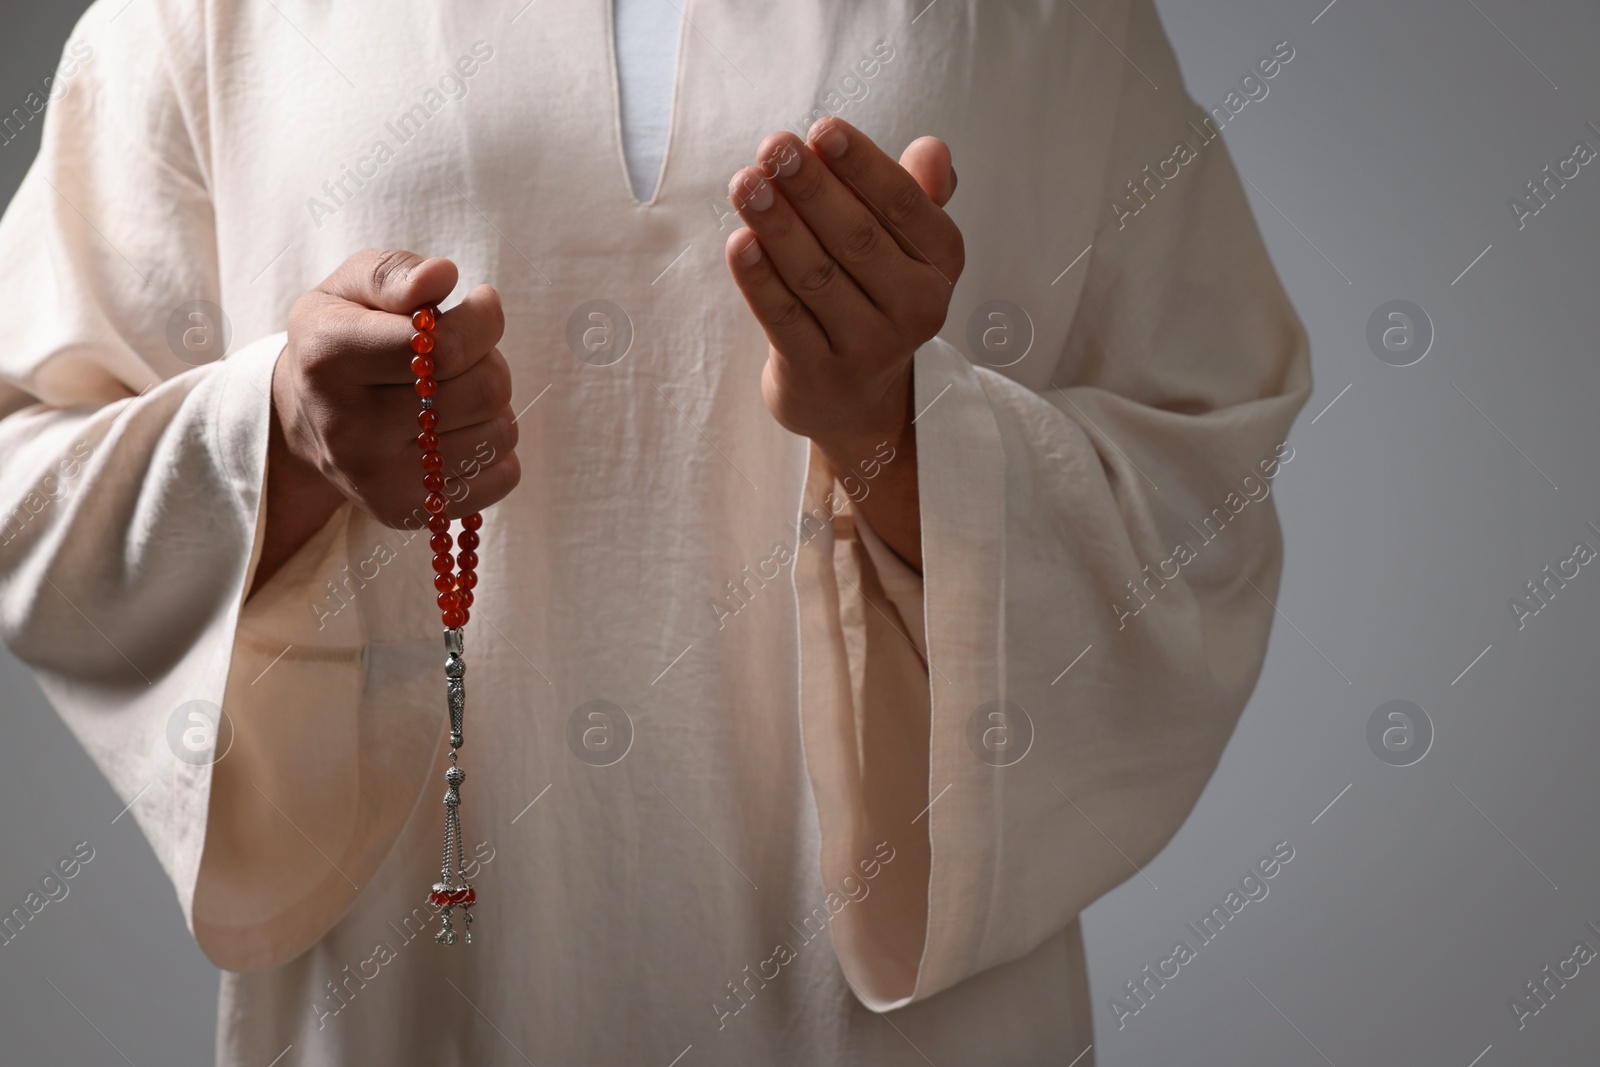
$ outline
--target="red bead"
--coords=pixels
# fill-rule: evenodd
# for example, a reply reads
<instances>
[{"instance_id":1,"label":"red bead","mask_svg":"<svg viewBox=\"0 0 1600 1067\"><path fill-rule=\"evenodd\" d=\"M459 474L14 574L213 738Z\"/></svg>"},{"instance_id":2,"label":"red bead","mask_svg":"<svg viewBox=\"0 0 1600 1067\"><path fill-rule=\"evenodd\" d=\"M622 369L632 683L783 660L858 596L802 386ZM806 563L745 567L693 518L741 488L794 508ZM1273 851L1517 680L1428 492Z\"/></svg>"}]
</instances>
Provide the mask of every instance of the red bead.
<instances>
[{"instance_id":1,"label":"red bead","mask_svg":"<svg viewBox=\"0 0 1600 1067\"><path fill-rule=\"evenodd\" d=\"M480 545L479 534L469 528L462 531L459 537L459 544L463 549L476 550Z\"/></svg>"},{"instance_id":2,"label":"red bead","mask_svg":"<svg viewBox=\"0 0 1600 1067\"><path fill-rule=\"evenodd\" d=\"M478 557L476 553L470 550L462 550L458 556L458 563L461 570L465 572L471 572L475 571L478 563Z\"/></svg>"},{"instance_id":3,"label":"red bead","mask_svg":"<svg viewBox=\"0 0 1600 1067\"><path fill-rule=\"evenodd\" d=\"M429 514L430 544L435 553L432 562L436 575L434 582L444 625L453 629L466 625L472 600L479 540L475 532L481 525L481 517L475 513L463 522L463 572L459 580L451 573L456 561L451 556L450 520L445 514L449 503L444 496L443 458L438 451L440 415L430 407L418 412L418 445L422 451L423 485L428 494L423 505ZM437 366L431 355L436 343L431 333L439 322L438 308L432 305L415 310L410 317L415 332L409 343L415 355L411 362L415 394L426 399L436 394L438 384L432 376ZM472 905L476 898L474 889L469 886L454 889L435 888L430 894L430 902L439 907Z\"/></svg>"},{"instance_id":4,"label":"red bead","mask_svg":"<svg viewBox=\"0 0 1600 1067\"><path fill-rule=\"evenodd\" d=\"M461 615L461 626L465 626L470 620L470 611L465 607L459 608Z\"/></svg>"},{"instance_id":5,"label":"red bead","mask_svg":"<svg viewBox=\"0 0 1600 1067\"><path fill-rule=\"evenodd\" d=\"M465 886L460 888L452 889L435 888L430 891L429 902L434 905L440 907L453 906L466 907L474 904L476 899L474 887Z\"/></svg>"}]
</instances>

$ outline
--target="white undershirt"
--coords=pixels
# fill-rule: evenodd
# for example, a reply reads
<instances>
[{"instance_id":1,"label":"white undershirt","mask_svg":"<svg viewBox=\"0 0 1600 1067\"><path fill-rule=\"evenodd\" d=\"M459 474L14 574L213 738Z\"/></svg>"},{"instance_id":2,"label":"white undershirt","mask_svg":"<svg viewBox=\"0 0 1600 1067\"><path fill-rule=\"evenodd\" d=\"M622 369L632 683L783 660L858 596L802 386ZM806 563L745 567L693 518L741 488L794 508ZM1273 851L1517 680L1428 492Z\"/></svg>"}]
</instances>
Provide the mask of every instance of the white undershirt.
<instances>
[{"instance_id":1,"label":"white undershirt","mask_svg":"<svg viewBox=\"0 0 1600 1067\"><path fill-rule=\"evenodd\" d=\"M614 0L614 22L615 48L620 88L620 111L624 155L635 199L647 203L654 194L669 133L680 19L677 8L668 0Z\"/></svg>"}]
</instances>

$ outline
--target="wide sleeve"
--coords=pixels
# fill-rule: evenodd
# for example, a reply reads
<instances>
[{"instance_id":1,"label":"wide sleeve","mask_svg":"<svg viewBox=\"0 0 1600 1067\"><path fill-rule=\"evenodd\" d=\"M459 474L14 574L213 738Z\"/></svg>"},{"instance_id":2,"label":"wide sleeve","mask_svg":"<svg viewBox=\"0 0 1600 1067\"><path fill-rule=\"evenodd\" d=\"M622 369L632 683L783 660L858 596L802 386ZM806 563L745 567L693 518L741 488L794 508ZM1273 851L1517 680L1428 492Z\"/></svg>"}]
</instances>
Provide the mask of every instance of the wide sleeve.
<instances>
[{"instance_id":1,"label":"wide sleeve","mask_svg":"<svg viewBox=\"0 0 1600 1067\"><path fill-rule=\"evenodd\" d=\"M894 930L889 909L847 909L834 924L834 942L847 978L867 1006L882 1011L924 998L1036 948L1105 892L1138 872L1178 830L1212 772L1260 673L1274 611L1283 549L1270 489L1294 453L1285 436L1310 390L1308 340L1269 260L1224 143L1207 142L1143 213L1131 220L1105 208L1128 194L1120 185L1205 115L1182 91L1179 70L1148 0L1134 0L1122 48L1129 58L1106 158L1083 161L1103 168L1104 196L1075 316L1043 387L1031 388L969 360L942 338L931 340L914 357L927 667L908 671L904 642L872 638L874 588L837 558L843 524L821 525L796 554L802 649L802 728L821 826L824 882L860 874L880 838L929 849L921 937ZM919 706L928 715L926 792L897 810L918 812L911 825L875 810L868 722L881 715L903 722ZM845 511L825 463L814 450L801 515ZM897 687L862 683L876 673L906 679Z\"/></svg>"},{"instance_id":2,"label":"wide sleeve","mask_svg":"<svg viewBox=\"0 0 1600 1067\"><path fill-rule=\"evenodd\" d=\"M286 340L281 331L225 342L213 201L203 5L174 0L91 6L66 51L74 72L53 91L40 153L0 222L0 288L7 296L7 338L0 350L0 638L32 670L44 693L109 780L171 879L186 918L213 962L235 970L292 958L336 920L387 850L422 783L441 717L401 700L382 742L374 745L362 665L392 666L384 655L363 653L360 615L333 594L352 526L363 533L358 560L372 557L371 523L346 508L246 604L263 531L272 370Z\"/></svg>"},{"instance_id":3,"label":"wide sleeve","mask_svg":"<svg viewBox=\"0 0 1600 1067\"><path fill-rule=\"evenodd\" d=\"M205 832L209 768L200 752L221 701L232 634L257 533L269 422L270 376L283 336L257 338L218 360L220 322L179 313L178 344L168 344L168 320L191 300L219 304L214 226L202 153L206 115L178 87L178 77L204 86L203 65L196 69L198 27L170 21L162 4L130 7L113 26L114 6L95 5L79 23L64 61L77 69L53 91L39 154L0 222L0 290L7 294L7 335L0 358L0 634L22 660L140 824L188 910Z\"/></svg>"}]
</instances>

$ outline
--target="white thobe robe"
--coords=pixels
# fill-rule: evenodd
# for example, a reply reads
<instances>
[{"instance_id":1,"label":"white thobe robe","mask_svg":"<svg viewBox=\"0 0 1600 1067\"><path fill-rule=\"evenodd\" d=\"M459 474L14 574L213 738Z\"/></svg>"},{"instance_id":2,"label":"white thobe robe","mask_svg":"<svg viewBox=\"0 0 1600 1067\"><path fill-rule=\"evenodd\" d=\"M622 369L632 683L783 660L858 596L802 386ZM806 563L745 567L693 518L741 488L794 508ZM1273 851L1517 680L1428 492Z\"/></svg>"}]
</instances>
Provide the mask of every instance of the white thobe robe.
<instances>
[{"instance_id":1,"label":"white thobe robe","mask_svg":"<svg viewBox=\"0 0 1600 1067\"><path fill-rule=\"evenodd\" d=\"M117 0L92 7L76 33L93 51L51 106L39 157L0 224L0 283L9 307L0 361L0 630L126 802L166 869L201 948L223 969L218 1061L233 1064L709 1063L1066 1063L1092 1040L1077 913L1152 857L1179 827L1217 761L1262 665L1282 556L1269 487L1309 381L1306 338L1266 256L1226 150L1189 97L1149 0L1054 4L687 1L667 158L654 202L635 203L619 148L608 0L461 2ZM485 514L478 599L469 628L463 818L479 894L472 947L434 945L421 901L438 871L444 737L442 659L425 542L347 508L248 599L260 547L271 375L294 299L363 245L453 257L465 289L487 281L501 290L520 421L522 485ZM871 490L872 458L845 480L765 412L758 385L767 342L725 272L726 181L768 131L838 112L894 154L925 132L949 142L962 180L951 208L968 253L944 331L914 357L924 575L879 566L854 529L848 497ZM231 741L219 760L184 752L195 700L225 708Z\"/></svg>"}]
</instances>

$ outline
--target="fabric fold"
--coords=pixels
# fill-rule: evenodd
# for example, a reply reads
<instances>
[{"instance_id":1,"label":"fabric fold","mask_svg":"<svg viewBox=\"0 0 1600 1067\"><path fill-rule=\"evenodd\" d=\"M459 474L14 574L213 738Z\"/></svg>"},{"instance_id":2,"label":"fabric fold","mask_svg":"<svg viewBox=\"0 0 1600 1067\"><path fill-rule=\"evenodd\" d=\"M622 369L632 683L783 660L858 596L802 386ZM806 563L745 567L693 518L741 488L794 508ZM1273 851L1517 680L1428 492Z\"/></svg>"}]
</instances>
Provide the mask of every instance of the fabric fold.
<instances>
[{"instance_id":1,"label":"fabric fold","mask_svg":"<svg viewBox=\"0 0 1600 1067\"><path fill-rule=\"evenodd\" d=\"M384 861L418 802L442 746L443 646L427 639L429 598L411 595L427 585L428 531L385 528L348 504L245 603L240 616L225 704L233 721L235 744L214 769L205 858L195 896L193 924L198 941L215 963L230 970L247 972L287 962L314 944L348 911Z\"/></svg>"},{"instance_id":2,"label":"fabric fold","mask_svg":"<svg viewBox=\"0 0 1600 1067\"><path fill-rule=\"evenodd\" d=\"M168 380L136 397L94 408L28 406L0 420L0 513L14 514L43 492L48 503L0 544L0 621L7 646L32 668L44 692L127 805L177 889L186 917L192 917L193 893L204 847L212 767L231 737L221 712L234 635L261 518L261 477L266 460L271 372L284 341L280 334L247 345L220 362Z\"/></svg>"},{"instance_id":3,"label":"fabric fold","mask_svg":"<svg viewBox=\"0 0 1600 1067\"><path fill-rule=\"evenodd\" d=\"M866 520L858 507L853 512L856 534L867 555L888 600L892 603L907 634L920 654L926 656L926 645L922 578L885 543Z\"/></svg>"}]
</instances>

